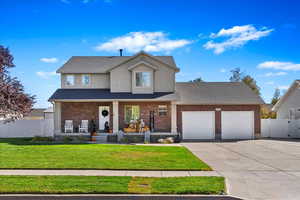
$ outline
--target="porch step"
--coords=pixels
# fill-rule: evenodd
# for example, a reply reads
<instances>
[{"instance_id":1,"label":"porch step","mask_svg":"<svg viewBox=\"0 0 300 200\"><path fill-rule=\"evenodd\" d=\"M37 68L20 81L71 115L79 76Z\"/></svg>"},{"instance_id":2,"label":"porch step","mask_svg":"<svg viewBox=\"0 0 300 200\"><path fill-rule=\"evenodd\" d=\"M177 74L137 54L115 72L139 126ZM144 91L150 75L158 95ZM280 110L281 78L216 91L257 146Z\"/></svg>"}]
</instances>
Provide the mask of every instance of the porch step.
<instances>
[{"instance_id":1,"label":"porch step","mask_svg":"<svg viewBox=\"0 0 300 200\"><path fill-rule=\"evenodd\" d=\"M106 143L107 141L107 135L99 135L97 136L92 136L97 142L101 142Z\"/></svg>"}]
</instances>

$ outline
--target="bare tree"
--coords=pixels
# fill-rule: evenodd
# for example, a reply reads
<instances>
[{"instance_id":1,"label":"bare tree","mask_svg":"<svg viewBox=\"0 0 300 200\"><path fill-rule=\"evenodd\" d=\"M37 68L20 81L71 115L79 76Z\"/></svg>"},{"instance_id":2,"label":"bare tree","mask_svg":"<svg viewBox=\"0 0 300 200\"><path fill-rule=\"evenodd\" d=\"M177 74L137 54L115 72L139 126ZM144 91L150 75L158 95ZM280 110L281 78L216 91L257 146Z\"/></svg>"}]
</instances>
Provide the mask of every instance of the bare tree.
<instances>
[{"instance_id":1,"label":"bare tree","mask_svg":"<svg viewBox=\"0 0 300 200\"><path fill-rule=\"evenodd\" d=\"M260 88L257 84L256 80L252 77L249 75L244 75L240 68L236 68L232 70L231 71L232 74L231 77L228 79L232 82L242 82L244 83L252 89L256 94L260 95Z\"/></svg>"},{"instance_id":2,"label":"bare tree","mask_svg":"<svg viewBox=\"0 0 300 200\"><path fill-rule=\"evenodd\" d=\"M230 71L232 74L230 78L229 78L231 82L239 82L241 81L243 77L243 73L242 73L240 68L236 68Z\"/></svg>"}]
</instances>

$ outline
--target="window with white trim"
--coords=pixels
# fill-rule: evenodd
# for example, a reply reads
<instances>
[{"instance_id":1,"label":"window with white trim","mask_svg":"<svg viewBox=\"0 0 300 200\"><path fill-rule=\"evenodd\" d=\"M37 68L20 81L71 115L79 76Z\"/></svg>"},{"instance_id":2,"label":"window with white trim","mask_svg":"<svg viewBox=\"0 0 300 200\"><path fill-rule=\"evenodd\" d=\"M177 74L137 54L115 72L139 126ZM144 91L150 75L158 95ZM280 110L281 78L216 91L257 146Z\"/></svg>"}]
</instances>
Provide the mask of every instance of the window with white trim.
<instances>
[{"instance_id":1,"label":"window with white trim","mask_svg":"<svg viewBox=\"0 0 300 200\"><path fill-rule=\"evenodd\" d=\"M124 109L125 119L125 123L130 123L131 120L138 120L140 117L140 109L139 105L125 105Z\"/></svg>"},{"instance_id":2,"label":"window with white trim","mask_svg":"<svg viewBox=\"0 0 300 200\"><path fill-rule=\"evenodd\" d=\"M151 72L135 72L135 82L136 82L135 86L138 87L150 87L151 85Z\"/></svg>"},{"instance_id":3,"label":"window with white trim","mask_svg":"<svg viewBox=\"0 0 300 200\"><path fill-rule=\"evenodd\" d=\"M159 116L166 116L168 111L167 105L160 105L159 104L158 109Z\"/></svg>"},{"instance_id":4,"label":"window with white trim","mask_svg":"<svg viewBox=\"0 0 300 200\"><path fill-rule=\"evenodd\" d=\"M82 85L85 85L86 86L90 84L90 75L88 74L83 74L82 77L81 81L82 79Z\"/></svg>"},{"instance_id":5,"label":"window with white trim","mask_svg":"<svg viewBox=\"0 0 300 200\"><path fill-rule=\"evenodd\" d=\"M75 82L74 78L75 80L74 75L67 75L65 80L65 84L68 86L73 86Z\"/></svg>"}]
</instances>

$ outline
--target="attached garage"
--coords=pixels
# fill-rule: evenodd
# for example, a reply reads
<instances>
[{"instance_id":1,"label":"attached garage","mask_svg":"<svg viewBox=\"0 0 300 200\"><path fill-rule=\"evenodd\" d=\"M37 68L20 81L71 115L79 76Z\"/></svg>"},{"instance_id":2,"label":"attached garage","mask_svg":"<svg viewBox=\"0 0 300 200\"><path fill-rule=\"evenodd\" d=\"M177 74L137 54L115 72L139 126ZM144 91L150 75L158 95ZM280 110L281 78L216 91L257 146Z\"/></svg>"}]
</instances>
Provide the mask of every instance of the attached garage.
<instances>
[{"instance_id":1,"label":"attached garage","mask_svg":"<svg viewBox=\"0 0 300 200\"><path fill-rule=\"evenodd\" d=\"M215 138L215 112L213 111L185 111L187 112L182 112L182 129L183 129L182 133L183 139L187 140L196 139L210 140Z\"/></svg>"},{"instance_id":2,"label":"attached garage","mask_svg":"<svg viewBox=\"0 0 300 200\"><path fill-rule=\"evenodd\" d=\"M225 139L250 139L259 138L261 131L260 106L264 104L263 100L246 85L240 82L199 82L195 83L176 83L176 91L180 97L180 100L176 102L177 106L177 114L176 118L177 122L177 129L182 135L183 140L201 140L214 139L218 140Z\"/></svg>"},{"instance_id":3,"label":"attached garage","mask_svg":"<svg viewBox=\"0 0 300 200\"><path fill-rule=\"evenodd\" d=\"M253 139L254 137L254 112L252 111L222 111L221 114L221 138L224 139Z\"/></svg>"}]
</instances>

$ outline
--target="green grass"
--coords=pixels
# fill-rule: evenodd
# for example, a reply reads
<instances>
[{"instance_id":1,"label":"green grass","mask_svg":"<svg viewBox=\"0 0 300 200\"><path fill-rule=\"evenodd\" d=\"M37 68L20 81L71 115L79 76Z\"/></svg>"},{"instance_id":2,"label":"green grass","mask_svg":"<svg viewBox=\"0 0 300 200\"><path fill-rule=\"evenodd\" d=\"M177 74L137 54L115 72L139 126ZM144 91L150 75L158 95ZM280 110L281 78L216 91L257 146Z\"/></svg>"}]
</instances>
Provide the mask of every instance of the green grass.
<instances>
[{"instance_id":1,"label":"green grass","mask_svg":"<svg viewBox=\"0 0 300 200\"><path fill-rule=\"evenodd\" d=\"M184 147L168 146L152 146L130 145L117 145L95 144L61 144L33 143L25 139L0 139L0 169L121 169L144 170L212 170L207 164L200 160Z\"/></svg>"},{"instance_id":2,"label":"green grass","mask_svg":"<svg viewBox=\"0 0 300 200\"><path fill-rule=\"evenodd\" d=\"M0 176L0 193L32 193L49 194L90 193L118 193L123 194L127 193L136 194L223 194L225 191L224 177L181 177L159 178L135 177L124 176L124 177L77 176Z\"/></svg>"}]
</instances>

